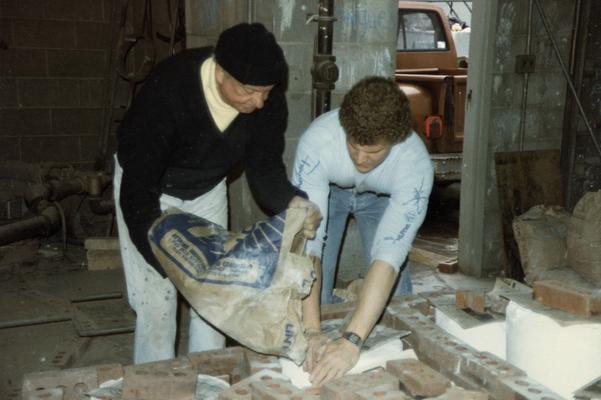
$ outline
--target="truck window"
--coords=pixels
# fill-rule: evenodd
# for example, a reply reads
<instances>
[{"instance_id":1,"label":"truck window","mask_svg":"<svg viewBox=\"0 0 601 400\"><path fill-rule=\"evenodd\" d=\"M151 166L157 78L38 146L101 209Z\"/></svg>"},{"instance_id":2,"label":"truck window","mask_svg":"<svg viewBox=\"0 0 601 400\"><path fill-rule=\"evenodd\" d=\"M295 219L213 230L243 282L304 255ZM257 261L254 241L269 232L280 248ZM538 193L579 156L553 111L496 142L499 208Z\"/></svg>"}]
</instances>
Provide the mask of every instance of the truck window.
<instances>
[{"instance_id":1,"label":"truck window","mask_svg":"<svg viewBox=\"0 0 601 400\"><path fill-rule=\"evenodd\" d=\"M418 50L427 51L446 51L448 47L442 24L436 12L412 10L399 10L399 24L397 40L397 51L414 51Z\"/></svg>"}]
</instances>

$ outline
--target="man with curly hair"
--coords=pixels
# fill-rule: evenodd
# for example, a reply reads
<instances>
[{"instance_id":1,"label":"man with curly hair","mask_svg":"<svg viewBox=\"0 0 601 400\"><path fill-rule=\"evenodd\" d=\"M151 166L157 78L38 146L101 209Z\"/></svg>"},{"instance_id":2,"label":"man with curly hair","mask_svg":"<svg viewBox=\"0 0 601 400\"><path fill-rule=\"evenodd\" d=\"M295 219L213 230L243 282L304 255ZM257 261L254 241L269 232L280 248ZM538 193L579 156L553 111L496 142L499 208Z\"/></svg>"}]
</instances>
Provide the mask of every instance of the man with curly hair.
<instances>
[{"instance_id":1,"label":"man with curly hair","mask_svg":"<svg viewBox=\"0 0 601 400\"><path fill-rule=\"evenodd\" d=\"M342 376L357 363L361 346L383 311L391 294L411 294L411 283L406 261L409 249L425 217L434 175L429 155L419 136L413 131L408 100L394 81L383 77L372 76L359 81L346 95L340 108L324 114L312 122L301 138L297 149L292 182L319 206L324 221L317 230L316 237L307 243L307 253L323 261L321 303L330 303L336 300L332 295L337 260L343 234L349 214L353 214L361 235L367 271L355 311L341 338L320 346L320 331L309 332L310 344L305 367L311 374L311 381L315 384Z\"/></svg>"}]
</instances>

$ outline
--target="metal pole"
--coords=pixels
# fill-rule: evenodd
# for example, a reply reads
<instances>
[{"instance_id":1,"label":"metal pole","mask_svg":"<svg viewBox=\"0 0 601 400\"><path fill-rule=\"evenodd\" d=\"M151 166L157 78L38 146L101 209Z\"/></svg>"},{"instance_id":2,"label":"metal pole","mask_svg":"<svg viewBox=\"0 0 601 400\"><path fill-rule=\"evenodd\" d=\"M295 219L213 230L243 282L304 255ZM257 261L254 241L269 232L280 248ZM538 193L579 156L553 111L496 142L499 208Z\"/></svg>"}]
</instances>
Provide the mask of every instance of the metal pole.
<instances>
[{"instance_id":1,"label":"metal pole","mask_svg":"<svg viewBox=\"0 0 601 400\"><path fill-rule=\"evenodd\" d=\"M539 0L534 0L538 11L541 17L545 30L551 41L554 52L558 60L569 87L584 123L590 135L596 149L601 157L601 146L595 136L591 125L586 115L585 111L579 98L571 77L562 58L557 44L551 30L546 16Z\"/></svg>"},{"instance_id":2,"label":"metal pole","mask_svg":"<svg viewBox=\"0 0 601 400\"><path fill-rule=\"evenodd\" d=\"M527 100L529 79L529 73L525 71L524 77L521 108L520 129L520 137L519 150L522 151L524 150L525 133ZM528 56L531 52L532 22L533 6L533 0L529 0L528 19L527 33L526 52Z\"/></svg>"}]
</instances>

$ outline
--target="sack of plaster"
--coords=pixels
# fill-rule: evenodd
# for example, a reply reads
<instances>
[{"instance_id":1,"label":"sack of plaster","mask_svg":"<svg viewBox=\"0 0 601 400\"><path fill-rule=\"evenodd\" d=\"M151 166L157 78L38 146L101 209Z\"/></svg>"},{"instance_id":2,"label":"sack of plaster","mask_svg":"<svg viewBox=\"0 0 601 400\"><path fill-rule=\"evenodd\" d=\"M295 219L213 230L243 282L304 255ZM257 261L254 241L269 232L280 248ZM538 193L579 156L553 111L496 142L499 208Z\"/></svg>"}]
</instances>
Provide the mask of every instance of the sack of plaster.
<instances>
[{"instance_id":1,"label":"sack of plaster","mask_svg":"<svg viewBox=\"0 0 601 400\"><path fill-rule=\"evenodd\" d=\"M567 245L567 252L568 264L585 279L598 286L601 286L601 190L596 192L588 192L579 200L574 209L568 226Z\"/></svg>"},{"instance_id":2,"label":"sack of plaster","mask_svg":"<svg viewBox=\"0 0 601 400\"><path fill-rule=\"evenodd\" d=\"M257 352L287 357L299 364L304 361L307 343L303 330L301 300L309 294L315 275L311 259L302 255L305 243L302 228L306 212L300 209L290 209L266 220L256 223L239 233L233 233L205 219L170 208L154 224L149 233L149 238L154 254L176 287L201 316L217 328L243 345Z\"/></svg>"},{"instance_id":3,"label":"sack of plaster","mask_svg":"<svg viewBox=\"0 0 601 400\"><path fill-rule=\"evenodd\" d=\"M559 206L536 205L523 214L515 218L512 224L514 235L518 248L522 265L525 275L525 281L531 284L538 280L544 279L546 271L567 267L567 248L566 239L570 214Z\"/></svg>"}]
</instances>

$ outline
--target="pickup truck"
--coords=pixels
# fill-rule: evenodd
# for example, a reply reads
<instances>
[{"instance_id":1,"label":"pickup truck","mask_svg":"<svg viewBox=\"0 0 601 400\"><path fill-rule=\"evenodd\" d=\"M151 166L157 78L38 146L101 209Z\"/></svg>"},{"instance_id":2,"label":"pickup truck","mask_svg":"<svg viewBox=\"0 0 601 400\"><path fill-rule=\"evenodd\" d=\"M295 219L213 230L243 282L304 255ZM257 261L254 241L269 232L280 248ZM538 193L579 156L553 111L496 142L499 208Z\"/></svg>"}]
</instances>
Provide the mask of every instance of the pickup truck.
<instances>
[{"instance_id":1,"label":"pickup truck","mask_svg":"<svg viewBox=\"0 0 601 400\"><path fill-rule=\"evenodd\" d=\"M398 14L398 29L395 79L409 99L415 131L421 136L429 151L434 164L437 181L447 182L460 180L461 174L466 89L467 81L467 68L460 66L448 19L440 7L427 3L404 1L399 1Z\"/></svg>"}]
</instances>

